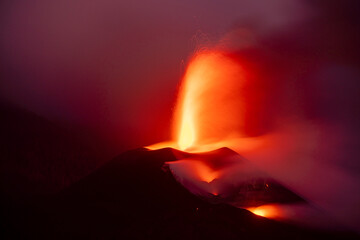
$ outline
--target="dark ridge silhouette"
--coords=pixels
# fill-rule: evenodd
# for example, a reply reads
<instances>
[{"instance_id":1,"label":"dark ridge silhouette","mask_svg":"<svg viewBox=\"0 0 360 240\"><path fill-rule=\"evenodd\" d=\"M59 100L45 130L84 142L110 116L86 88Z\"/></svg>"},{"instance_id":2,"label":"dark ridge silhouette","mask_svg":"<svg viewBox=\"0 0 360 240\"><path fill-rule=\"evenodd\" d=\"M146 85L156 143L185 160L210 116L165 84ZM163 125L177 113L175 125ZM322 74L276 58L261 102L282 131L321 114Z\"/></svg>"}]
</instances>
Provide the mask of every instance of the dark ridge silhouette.
<instances>
[{"instance_id":1,"label":"dark ridge silhouette","mask_svg":"<svg viewBox=\"0 0 360 240\"><path fill-rule=\"evenodd\" d=\"M1 194L10 201L28 202L33 197L55 193L75 182L92 172L106 160L111 158L111 155L106 148L104 143L85 129L68 125L64 123L52 121L20 107L8 103L0 99L0 160Z\"/></svg>"}]
</instances>

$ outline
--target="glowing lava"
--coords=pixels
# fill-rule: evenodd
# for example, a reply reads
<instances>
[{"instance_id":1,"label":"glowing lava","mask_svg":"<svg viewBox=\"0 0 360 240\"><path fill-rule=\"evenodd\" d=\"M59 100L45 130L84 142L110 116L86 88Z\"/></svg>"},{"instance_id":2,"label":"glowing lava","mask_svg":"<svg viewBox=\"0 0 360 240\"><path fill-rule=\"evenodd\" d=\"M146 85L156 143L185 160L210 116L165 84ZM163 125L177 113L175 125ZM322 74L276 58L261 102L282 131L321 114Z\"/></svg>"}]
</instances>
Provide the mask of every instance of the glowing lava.
<instances>
[{"instance_id":1,"label":"glowing lava","mask_svg":"<svg viewBox=\"0 0 360 240\"><path fill-rule=\"evenodd\" d=\"M195 55L190 62L181 85L179 97L176 107L175 114L174 137L180 150L194 151L199 147L221 141L228 138L241 135L243 124L243 101L240 100L244 77L243 70L236 61L222 53L217 51L204 51Z\"/></svg>"},{"instance_id":2,"label":"glowing lava","mask_svg":"<svg viewBox=\"0 0 360 240\"><path fill-rule=\"evenodd\" d=\"M146 147L151 150L167 147L170 147L189 152L202 152L209 151L226 146L225 142L243 137L244 127L245 126L244 115L245 104L243 99L244 93L245 73L239 62L225 53L215 50L207 50L196 53L190 61L184 76L182 80L174 114L173 131L173 141L156 144Z\"/></svg>"},{"instance_id":3,"label":"glowing lava","mask_svg":"<svg viewBox=\"0 0 360 240\"><path fill-rule=\"evenodd\" d=\"M262 217L271 218L277 218L282 215L279 207L278 206L269 204L270 205L264 205L256 207L247 208L247 210L248 210L254 214Z\"/></svg>"},{"instance_id":4,"label":"glowing lava","mask_svg":"<svg viewBox=\"0 0 360 240\"><path fill-rule=\"evenodd\" d=\"M184 150L192 146L195 140L195 130L193 125L193 121L191 118L190 114L185 111L184 112L181 125L179 137L178 141L178 145L179 149Z\"/></svg>"},{"instance_id":5,"label":"glowing lava","mask_svg":"<svg viewBox=\"0 0 360 240\"><path fill-rule=\"evenodd\" d=\"M243 95L245 79L244 71L239 62L227 54L223 52L215 50L205 50L197 53L192 57L182 80L174 114L173 131L173 141L156 144L146 147L151 150L167 147L170 147L191 153L198 152L206 152L228 146L231 141L235 139L237 140L244 135L244 106ZM209 184L211 183L221 175L221 171L216 171L208 166L206 162L192 161L190 158L185 161L178 161L170 164L174 169L184 175L189 175L191 179ZM215 195L219 194L212 188L210 192Z\"/></svg>"}]
</instances>

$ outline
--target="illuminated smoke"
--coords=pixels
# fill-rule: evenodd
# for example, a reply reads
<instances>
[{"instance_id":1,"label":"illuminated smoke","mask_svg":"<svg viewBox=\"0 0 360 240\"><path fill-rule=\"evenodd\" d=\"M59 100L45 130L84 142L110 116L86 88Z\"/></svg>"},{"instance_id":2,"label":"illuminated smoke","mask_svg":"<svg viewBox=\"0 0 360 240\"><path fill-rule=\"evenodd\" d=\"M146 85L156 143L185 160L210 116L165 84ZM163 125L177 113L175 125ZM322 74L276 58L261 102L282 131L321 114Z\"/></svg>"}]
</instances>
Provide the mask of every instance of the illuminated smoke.
<instances>
[{"instance_id":1,"label":"illuminated smoke","mask_svg":"<svg viewBox=\"0 0 360 240\"><path fill-rule=\"evenodd\" d=\"M264 172L305 199L311 204L322 210L331 218L341 223L358 229L359 212L353 211L360 202L360 194L355 190L360 182L357 176L350 173L339 166L341 156L344 152L342 141L349 136L344 128L327 123L314 121L303 115L301 107L295 103L302 100L302 96L296 95L296 89L288 90L283 92L270 87L263 96L257 89L248 86L266 84L266 78L248 78L256 74L250 72L242 62L228 53L216 49L197 52L190 61L182 82L175 112L174 131L174 141L148 147L152 149L168 146L189 152L205 152L224 147L228 147L243 156L248 165L254 166L253 176L258 176L260 172ZM190 158L169 165L177 179L195 193L204 195L206 192L215 195L225 193L232 186L247 180L242 177L244 165L232 163L231 167L223 167L216 169L211 169L205 159L200 161ZM265 120L273 123L273 127L254 136L247 133L255 125L249 120L255 109L265 109L254 105L252 99L266 99L270 101L276 97L285 100L285 104L273 103L267 105L271 108L272 114L263 114ZM249 209L255 213L266 217L287 218L301 218L301 215L292 215L287 211L280 211L281 207L273 205ZM289 82L273 82L273 86L278 87ZM326 141L333 138L331 144L336 149L330 149ZM291 112L281 105L293 105Z\"/></svg>"}]
</instances>

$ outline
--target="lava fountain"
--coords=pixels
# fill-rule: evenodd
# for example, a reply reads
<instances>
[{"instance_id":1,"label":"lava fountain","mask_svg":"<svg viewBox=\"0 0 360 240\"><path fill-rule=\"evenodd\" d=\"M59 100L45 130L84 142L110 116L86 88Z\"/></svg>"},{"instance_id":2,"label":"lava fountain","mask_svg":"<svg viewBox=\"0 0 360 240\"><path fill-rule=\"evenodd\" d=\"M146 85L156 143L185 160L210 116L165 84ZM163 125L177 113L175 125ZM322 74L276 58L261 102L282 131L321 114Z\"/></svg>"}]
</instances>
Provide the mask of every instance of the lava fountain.
<instances>
[{"instance_id":1,"label":"lava fountain","mask_svg":"<svg viewBox=\"0 0 360 240\"><path fill-rule=\"evenodd\" d=\"M323 210L330 216L345 225L358 229L359 215L352 210L360 203L360 194L353 191L360 182L359 178L346 172L338 166L337 160L343 151L340 142L344 130L335 131L331 124L318 123L305 118L297 108L285 114L275 107L275 112L257 115L270 104L264 104L264 92L258 91L257 86L264 90L266 81L254 77L254 71L250 71L247 63L240 60L238 56L215 49L199 51L191 58L181 83L174 114L172 141L147 146L151 150L168 147L183 151L183 155L176 157L180 161L168 163L173 175L194 194L221 199L239 207L245 208L259 215L271 218L273 216L284 218L287 211L281 210L282 205L273 203L287 203L300 198ZM255 128L260 126L258 120L272 123L271 131L264 131L260 134L251 134ZM329 138L338 139L337 147L331 153L324 141ZM240 191L242 199L236 201L236 196ZM226 148L233 152L222 151L221 148ZM352 198L341 198L341 196L352 196ZM300 215L289 214L296 218ZM287 91L285 96L292 95ZM255 187L256 191L248 191Z\"/></svg>"},{"instance_id":2,"label":"lava fountain","mask_svg":"<svg viewBox=\"0 0 360 240\"><path fill-rule=\"evenodd\" d=\"M203 152L212 150L226 146L226 141L230 141L244 136L245 120L244 122L245 110L244 99L242 99L244 88L246 81L246 74L242 66L235 59L223 52L215 50L205 50L195 54L191 59L182 81L174 114L173 133L173 140L170 142L166 142L149 146L148 149L156 149L168 146L184 151L191 152Z\"/></svg>"},{"instance_id":3,"label":"lava fountain","mask_svg":"<svg viewBox=\"0 0 360 240\"><path fill-rule=\"evenodd\" d=\"M258 143L260 139L247 137L247 118L249 103L244 97L249 83L248 73L235 57L230 54L216 50L205 50L195 54L190 61L187 69L182 80L174 114L173 133L173 141L157 144L147 147L149 149L156 149L166 147L172 147L191 154L187 156L178 156L179 161L168 163L175 177L194 194L205 196L208 195L225 198L238 188L238 182L243 187L244 183L256 186L253 182L257 179L263 179L269 177L239 155L232 151L221 150L221 148L228 148L239 144L244 148L254 148ZM242 201L241 207L248 204L257 206L261 201L257 201L259 194L250 201ZM264 181L259 186L265 190L270 184Z\"/></svg>"},{"instance_id":4,"label":"lava fountain","mask_svg":"<svg viewBox=\"0 0 360 240\"><path fill-rule=\"evenodd\" d=\"M174 137L180 150L195 151L203 146L220 142L230 138L239 137L242 135L244 124L243 118L244 114L244 108L242 99L240 99L243 85L245 81L244 71L238 63L234 60L220 52L214 51L205 51L195 55L191 61L184 77L175 113L175 118Z\"/></svg>"}]
</instances>

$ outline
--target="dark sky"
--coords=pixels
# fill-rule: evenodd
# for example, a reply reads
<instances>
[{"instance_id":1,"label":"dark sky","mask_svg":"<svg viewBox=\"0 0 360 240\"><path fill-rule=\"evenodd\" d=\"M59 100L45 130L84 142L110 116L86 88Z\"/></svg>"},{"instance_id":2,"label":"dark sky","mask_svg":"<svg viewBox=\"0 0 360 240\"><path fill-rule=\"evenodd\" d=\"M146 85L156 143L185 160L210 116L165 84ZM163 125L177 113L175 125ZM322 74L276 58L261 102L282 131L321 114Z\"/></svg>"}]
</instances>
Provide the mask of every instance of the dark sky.
<instances>
[{"instance_id":1,"label":"dark sky","mask_svg":"<svg viewBox=\"0 0 360 240\"><path fill-rule=\"evenodd\" d=\"M301 1L276 0L244 1L177 1L173 0L129 1L96 0L92 1L77 0L73 1L42 0L36 1L26 1L2 1L1 10L0 48L2 64L1 97L48 118L67 121L71 123L86 126L106 136L110 136L117 141L125 140L133 146L148 144L165 139L169 134L171 114L178 82L184 69L184 64L199 43L216 41L239 24L251 27L256 34L265 35L281 31L298 22L304 21L312 13L312 9Z\"/></svg>"},{"instance_id":2,"label":"dark sky","mask_svg":"<svg viewBox=\"0 0 360 240\"><path fill-rule=\"evenodd\" d=\"M1 2L0 32L1 78L0 93L2 98L15 104L48 118L86 127L122 145L124 141L130 147L142 146L166 139L170 133L171 116L179 80L184 70L184 63L199 44L215 43L225 37L228 45L241 45L242 40L228 33L238 29L247 29L260 45L268 39L276 43L276 39L280 39L278 46L284 40L289 44L311 52L315 49L327 47L331 52L327 57L326 50L322 52L322 58L353 64L356 50L351 47L358 44L353 38L358 22L352 18L353 1L313 1L289 0L197 1L155 0L133 1L95 0L91 1L79 0L60 1L56 0L10 1Z\"/></svg>"}]
</instances>

